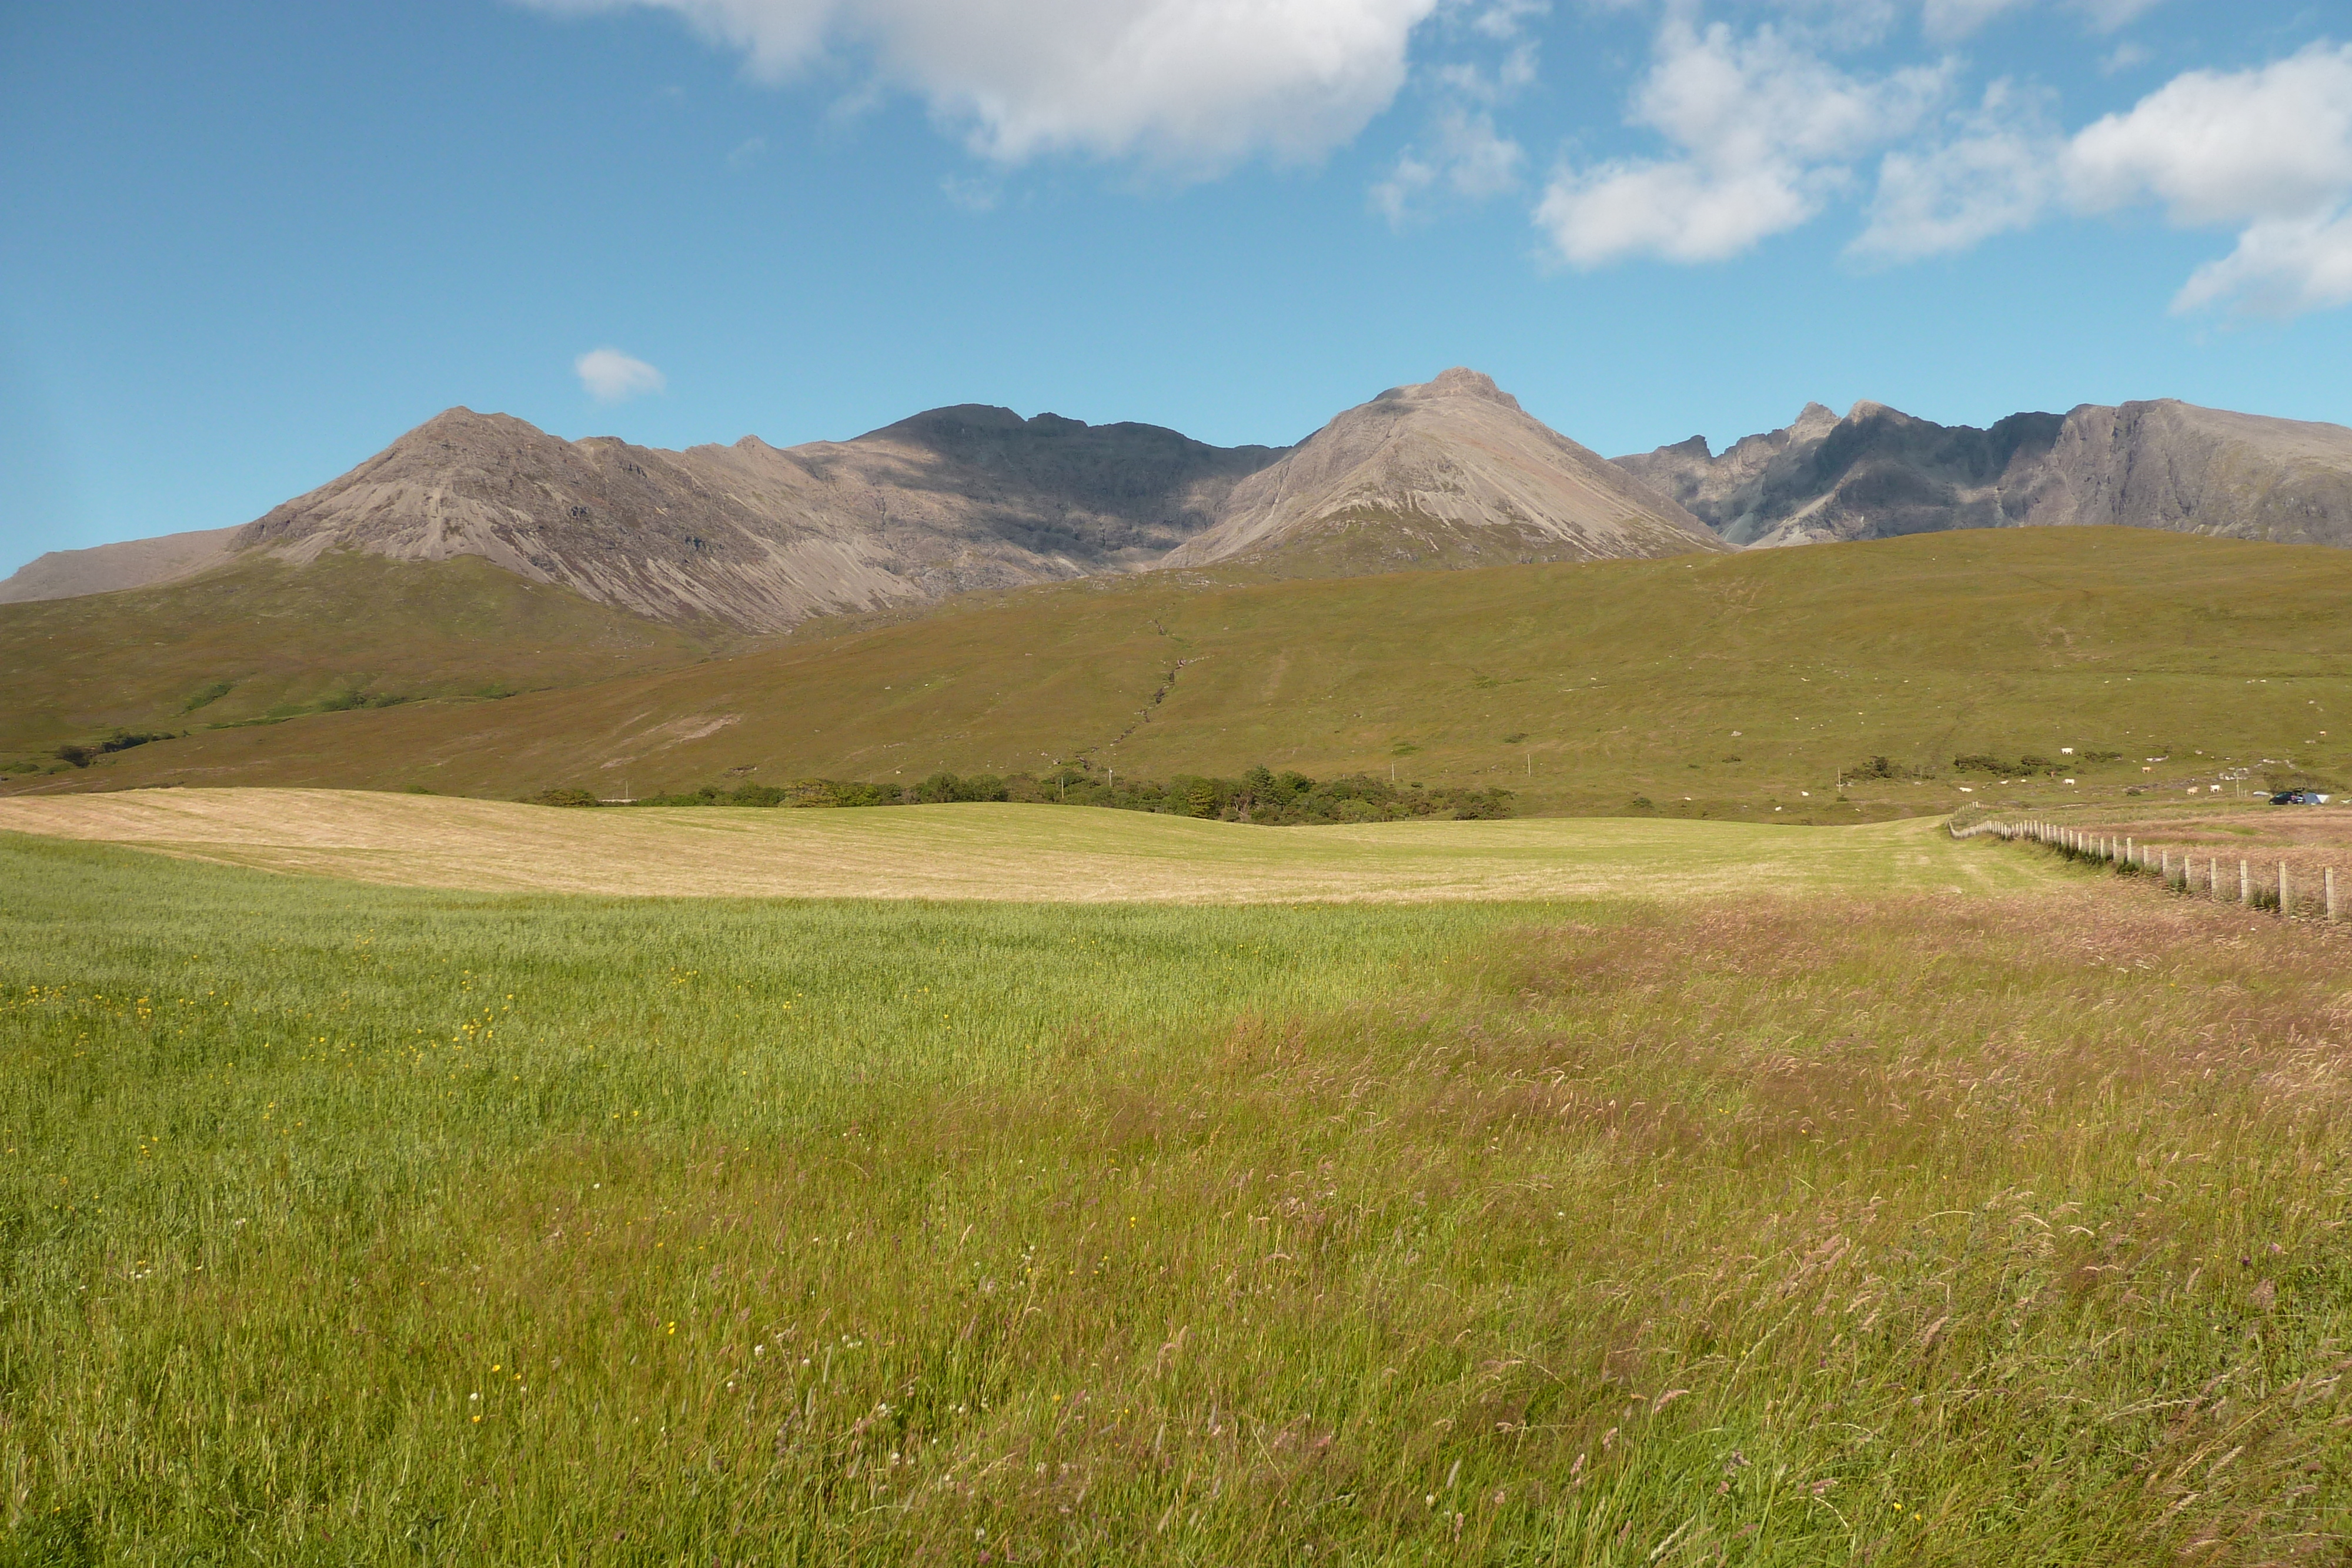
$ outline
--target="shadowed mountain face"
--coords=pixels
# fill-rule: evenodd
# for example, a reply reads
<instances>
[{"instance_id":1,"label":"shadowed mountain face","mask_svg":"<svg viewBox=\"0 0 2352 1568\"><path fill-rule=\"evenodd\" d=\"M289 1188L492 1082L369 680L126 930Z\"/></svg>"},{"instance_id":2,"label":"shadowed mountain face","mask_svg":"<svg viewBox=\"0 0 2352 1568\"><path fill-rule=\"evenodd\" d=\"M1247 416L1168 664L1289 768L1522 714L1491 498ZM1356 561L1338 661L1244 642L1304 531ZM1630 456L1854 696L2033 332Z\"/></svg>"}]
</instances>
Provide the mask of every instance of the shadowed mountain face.
<instances>
[{"instance_id":1,"label":"shadowed mountain face","mask_svg":"<svg viewBox=\"0 0 2352 1568\"><path fill-rule=\"evenodd\" d=\"M1813 403L1787 429L1745 438L1716 457L1702 438L1615 460L1619 468L1672 496L1735 545L1767 546L1879 538L1963 528L2110 524L2283 542L2352 545L2352 429L2214 411L2168 400L2078 408L2065 415L2020 413L1987 429L1941 426L1873 402L1860 402L1842 420Z\"/></svg>"},{"instance_id":2,"label":"shadowed mountain face","mask_svg":"<svg viewBox=\"0 0 2352 1568\"><path fill-rule=\"evenodd\" d=\"M1294 575L1341 575L1417 567L1650 557L1721 549L1720 541L1681 505L1537 421L1483 373L1454 368L1424 384L1399 387L1343 413L1278 461L1235 486L1217 523L1169 555L1169 567L1241 560Z\"/></svg>"},{"instance_id":3,"label":"shadowed mountain face","mask_svg":"<svg viewBox=\"0 0 2352 1568\"><path fill-rule=\"evenodd\" d=\"M566 584L590 599L669 621L708 618L751 630L781 630L814 614L928 600L965 590L1075 577L1144 565L1207 525L1233 483L1279 455L1267 448L1217 449L1160 428L1131 423L1097 427L1047 414L1025 421L1005 409L967 406L933 411L853 440L779 450L754 439L674 453L604 438L568 443L516 419L456 409L416 429L355 471L248 524L235 544L304 561L337 547L418 560L477 554L527 578Z\"/></svg>"}]
</instances>

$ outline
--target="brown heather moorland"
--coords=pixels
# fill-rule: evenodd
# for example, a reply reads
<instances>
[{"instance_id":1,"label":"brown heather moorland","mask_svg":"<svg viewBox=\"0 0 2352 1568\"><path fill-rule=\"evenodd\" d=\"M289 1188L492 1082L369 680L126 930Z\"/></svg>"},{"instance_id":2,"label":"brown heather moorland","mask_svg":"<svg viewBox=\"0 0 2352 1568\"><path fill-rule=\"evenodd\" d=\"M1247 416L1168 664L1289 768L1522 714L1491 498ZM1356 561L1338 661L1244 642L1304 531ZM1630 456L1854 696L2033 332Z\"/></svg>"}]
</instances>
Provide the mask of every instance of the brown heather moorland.
<instances>
[{"instance_id":1,"label":"brown heather moorland","mask_svg":"<svg viewBox=\"0 0 2352 1568\"><path fill-rule=\"evenodd\" d=\"M1832 822L1944 813L1975 800L2033 807L2171 794L2237 768L2352 781L2352 550L2208 539L2131 528L1972 531L1789 550L1278 581L1186 570L968 595L919 615L814 621L788 638L698 660L681 632L572 601L577 615L646 626L667 641L519 671L558 644L508 635L436 643L424 629L341 644L330 622L285 644L333 676L251 678L280 652L276 622L168 624L209 580L136 594L0 608L0 668L37 700L9 707L0 744L32 771L0 789L41 793L166 784L405 789L509 799L559 787L643 795L814 777L908 783L935 772L1042 775L1060 761L1139 779L1237 775L1255 763L1325 779L1359 772L1439 788L1511 788L1521 814L1659 815ZM215 706L241 720L342 692L428 699L207 731ZM100 739L110 726L196 733L63 768L54 748ZM399 603L429 603L447 563L338 563L318 564L403 585ZM2055 763L2010 774L1955 769L1958 757ZM144 649L83 668L81 649ZM189 694L228 686L217 704L183 713ZM488 686L531 690L497 702L461 695ZM127 686L120 665L157 674Z\"/></svg>"}]
</instances>

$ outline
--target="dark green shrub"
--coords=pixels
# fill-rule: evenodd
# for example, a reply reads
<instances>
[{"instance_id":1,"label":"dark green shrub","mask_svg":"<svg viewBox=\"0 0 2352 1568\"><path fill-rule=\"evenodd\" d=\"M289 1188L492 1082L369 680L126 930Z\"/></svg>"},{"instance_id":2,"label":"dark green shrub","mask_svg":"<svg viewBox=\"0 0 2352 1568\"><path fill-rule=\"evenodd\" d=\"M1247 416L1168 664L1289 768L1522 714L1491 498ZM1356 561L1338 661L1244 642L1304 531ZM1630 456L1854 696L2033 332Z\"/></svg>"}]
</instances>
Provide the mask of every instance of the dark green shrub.
<instances>
[{"instance_id":1,"label":"dark green shrub","mask_svg":"<svg viewBox=\"0 0 2352 1568\"><path fill-rule=\"evenodd\" d=\"M179 737L174 732L131 733L118 729L106 738L88 745L71 743L59 747L54 754L60 760L77 768L86 768L100 757L158 741Z\"/></svg>"},{"instance_id":2,"label":"dark green shrub","mask_svg":"<svg viewBox=\"0 0 2352 1568\"><path fill-rule=\"evenodd\" d=\"M559 788L545 790L536 795L520 798L523 803L557 807L597 807L601 802L592 791L577 788Z\"/></svg>"}]
</instances>

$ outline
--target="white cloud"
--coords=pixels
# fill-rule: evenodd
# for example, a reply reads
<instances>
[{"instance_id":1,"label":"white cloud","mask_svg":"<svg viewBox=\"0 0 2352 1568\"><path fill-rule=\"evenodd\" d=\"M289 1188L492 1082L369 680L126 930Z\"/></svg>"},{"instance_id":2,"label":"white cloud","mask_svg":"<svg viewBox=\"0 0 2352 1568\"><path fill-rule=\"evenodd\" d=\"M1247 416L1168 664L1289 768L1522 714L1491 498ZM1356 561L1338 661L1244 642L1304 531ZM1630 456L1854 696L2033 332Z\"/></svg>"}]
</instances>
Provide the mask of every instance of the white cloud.
<instances>
[{"instance_id":1,"label":"white cloud","mask_svg":"<svg viewBox=\"0 0 2352 1568\"><path fill-rule=\"evenodd\" d=\"M727 154L726 162L730 169L740 170L751 167L763 158L769 147L764 137L753 136L739 143Z\"/></svg>"},{"instance_id":2,"label":"white cloud","mask_svg":"<svg viewBox=\"0 0 2352 1568\"><path fill-rule=\"evenodd\" d=\"M1867 227L1849 246L1849 255L1870 261L1904 261L1968 247L1997 234L2028 227L2042 215L2055 186L2063 140L2043 113L2040 99L2004 79L1990 85L1978 108L1961 120L1958 135L1929 148L1889 152L1882 161Z\"/></svg>"},{"instance_id":3,"label":"white cloud","mask_svg":"<svg viewBox=\"0 0 2352 1568\"><path fill-rule=\"evenodd\" d=\"M2063 170L2068 199L2078 211L2105 212L2146 200L2160 203L2176 226L2242 225L2238 242L2231 256L2199 268L2175 298L2174 308L2184 311L2231 305L2263 314L2287 316L2352 301L2352 45L2315 46L2266 67L2232 73L2194 71L2177 78L2124 113L2106 116L2081 131L2066 149Z\"/></svg>"},{"instance_id":4,"label":"white cloud","mask_svg":"<svg viewBox=\"0 0 2352 1568\"><path fill-rule=\"evenodd\" d=\"M543 9L572 14L646 5L677 12L705 35L745 53L754 75L781 79L843 47L865 52L878 78L920 95L941 118L961 127L973 152L1006 164L1056 152L1141 159L1178 172L1206 175L1263 152L1279 161L1309 161L1347 141L1391 100L1405 78L1408 38L1441 0L524 0ZM1504 5L1499 26L1527 9Z\"/></svg>"},{"instance_id":5,"label":"white cloud","mask_svg":"<svg viewBox=\"0 0 2352 1568\"><path fill-rule=\"evenodd\" d=\"M1850 76L1768 26L1743 39L1719 23L1703 31L1674 19L1662 29L1653 68L1636 96L1630 120L1659 130L1678 151L1669 159L1614 161L1557 174L1537 209L1536 220L1568 262L1587 268L1642 254L1688 262L1727 259L1769 235L1808 222L1850 179L1852 160L1913 130L1945 92L1948 72L1917 67L1871 81Z\"/></svg>"},{"instance_id":6,"label":"white cloud","mask_svg":"<svg viewBox=\"0 0 2352 1568\"><path fill-rule=\"evenodd\" d=\"M654 366L608 347L601 347L578 357L573 366L584 390L599 402L611 403L647 392L666 391L666 377Z\"/></svg>"},{"instance_id":7,"label":"white cloud","mask_svg":"<svg viewBox=\"0 0 2352 1568\"><path fill-rule=\"evenodd\" d=\"M2149 95L2127 112L2105 117L2077 134L2068 152L2066 172L2073 204L2084 211L2107 211L2149 196L2165 204L2174 223L2185 225L2304 215L2352 192L2352 45L2337 48L2314 47L2264 68L2232 73L2189 71Z\"/></svg>"},{"instance_id":8,"label":"white cloud","mask_svg":"<svg viewBox=\"0 0 2352 1568\"><path fill-rule=\"evenodd\" d=\"M2259 221L2246 228L2231 256L2199 267L2176 298L2173 308L2184 312L2229 302L2258 314L2283 317L2352 304L2352 213L2339 212L2331 216Z\"/></svg>"},{"instance_id":9,"label":"white cloud","mask_svg":"<svg viewBox=\"0 0 2352 1568\"><path fill-rule=\"evenodd\" d=\"M1488 199L1517 187L1525 152L1517 142L1498 135L1490 114L1448 106L1435 116L1428 137L1402 153L1388 176L1371 187L1372 204L1394 225L1402 225L1413 214L1422 198L1435 191L1470 201Z\"/></svg>"},{"instance_id":10,"label":"white cloud","mask_svg":"<svg viewBox=\"0 0 2352 1568\"><path fill-rule=\"evenodd\" d=\"M2240 239L2231 256L2199 268L2174 300L2178 311L2232 305L2265 314L2289 315L2352 302L2352 47L2315 46L2269 66L2235 72L2192 71L2065 139L2052 127L2041 101L1999 82L1948 138L1927 147L1893 151L1883 159L1869 225L1851 252L1868 260L1900 260L1965 248L1994 234L2025 227L2056 210L2095 214L2155 202L2177 227L2237 226Z\"/></svg>"}]
</instances>

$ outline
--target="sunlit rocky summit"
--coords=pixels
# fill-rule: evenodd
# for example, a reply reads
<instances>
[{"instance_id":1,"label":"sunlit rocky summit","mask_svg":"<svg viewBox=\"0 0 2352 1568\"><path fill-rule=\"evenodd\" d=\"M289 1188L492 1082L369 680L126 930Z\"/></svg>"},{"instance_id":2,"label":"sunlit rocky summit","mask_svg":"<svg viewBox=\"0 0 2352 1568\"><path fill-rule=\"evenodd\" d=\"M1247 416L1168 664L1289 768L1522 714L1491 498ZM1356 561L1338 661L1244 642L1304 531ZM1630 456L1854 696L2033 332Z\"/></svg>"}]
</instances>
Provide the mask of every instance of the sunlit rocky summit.
<instances>
[{"instance_id":1,"label":"sunlit rocky summit","mask_svg":"<svg viewBox=\"0 0 2352 1568\"><path fill-rule=\"evenodd\" d=\"M1165 564L1178 566L1241 560L1322 572L1654 556L1724 549L1721 540L1679 503L1529 416L1487 376L1455 368L1424 384L1398 387L1341 414L1283 457L1234 486L1216 524L1171 551Z\"/></svg>"},{"instance_id":2,"label":"sunlit rocky summit","mask_svg":"<svg viewBox=\"0 0 2352 1568\"><path fill-rule=\"evenodd\" d=\"M603 437L567 442L513 417L453 409L411 431L352 471L243 525L43 556L0 585L0 602L59 599L187 580L241 559L301 565L340 550L416 562L477 557L509 573L661 622L772 632L826 613L922 605L964 591L1154 570L1217 567L1296 577L1663 555L1881 538L1951 528L2105 523L2284 542L2352 545L2352 430L2156 402L2012 415L1986 429L1940 425L1868 402L1840 416L1811 403L1793 423L1713 452L1702 437L1610 461L1543 424L1485 374L1459 367L1347 410L1296 446L1216 447L1152 424L1100 424L973 404L931 410L853 439L778 449L755 437L669 452Z\"/></svg>"}]
</instances>

